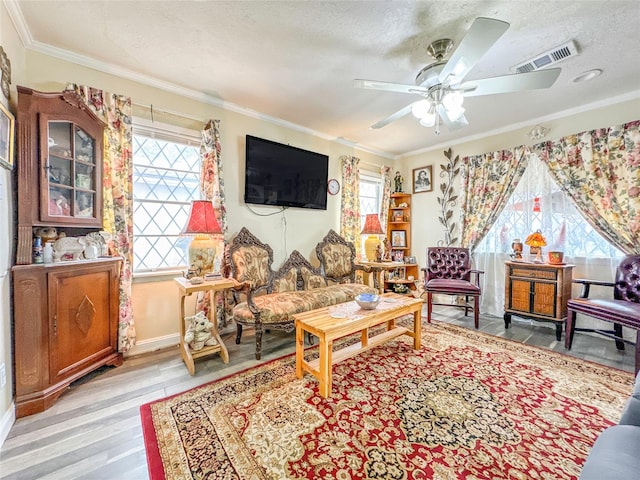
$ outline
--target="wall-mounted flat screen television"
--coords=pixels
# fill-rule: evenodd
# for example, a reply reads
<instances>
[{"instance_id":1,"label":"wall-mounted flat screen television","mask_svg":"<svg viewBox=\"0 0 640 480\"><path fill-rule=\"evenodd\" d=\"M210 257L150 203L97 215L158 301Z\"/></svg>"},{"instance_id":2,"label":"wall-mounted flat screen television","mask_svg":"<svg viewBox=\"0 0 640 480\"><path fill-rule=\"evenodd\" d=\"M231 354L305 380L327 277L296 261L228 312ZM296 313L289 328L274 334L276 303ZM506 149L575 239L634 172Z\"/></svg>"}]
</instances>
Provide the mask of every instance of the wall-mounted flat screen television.
<instances>
[{"instance_id":1,"label":"wall-mounted flat screen television","mask_svg":"<svg viewBox=\"0 0 640 480\"><path fill-rule=\"evenodd\" d=\"M327 202L328 156L252 136L246 134L246 152L245 185L244 202L252 204L318 209L326 209Z\"/></svg>"}]
</instances>

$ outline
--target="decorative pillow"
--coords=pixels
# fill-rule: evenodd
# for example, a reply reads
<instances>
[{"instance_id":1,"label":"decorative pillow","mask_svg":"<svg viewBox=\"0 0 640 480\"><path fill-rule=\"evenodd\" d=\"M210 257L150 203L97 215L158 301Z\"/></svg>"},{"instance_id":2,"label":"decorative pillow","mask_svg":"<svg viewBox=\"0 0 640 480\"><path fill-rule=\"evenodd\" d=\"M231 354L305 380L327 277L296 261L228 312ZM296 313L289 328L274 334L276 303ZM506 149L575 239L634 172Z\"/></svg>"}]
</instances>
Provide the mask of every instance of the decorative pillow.
<instances>
[{"instance_id":1,"label":"decorative pillow","mask_svg":"<svg viewBox=\"0 0 640 480\"><path fill-rule=\"evenodd\" d=\"M326 281L323 276L315 273L305 267L301 267L301 273L303 278L304 284L304 289L309 290L317 288L326 287L327 285Z\"/></svg>"},{"instance_id":2,"label":"decorative pillow","mask_svg":"<svg viewBox=\"0 0 640 480\"><path fill-rule=\"evenodd\" d=\"M351 257L351 251L347 246L338 244L327 244L323 249L325 274L330 277L338 278L350 275L352 270Z\"/></svg>"},{"instance_id":3,"label":"decorative pillow","mask_svg":"<svg viewBox=\"0 0 640 480\"><path fill-rule=\"evenodd\" d=\"M248 246L240 248L233 253L232 260L236 268L236 280L240 282L249 281L255 287L266 285L269 279L269 259L268 252L264 249L257 246Z\"/></svg>"},{"instance_id":4,"label":"decorative pillow","mask_svg":"<svg viewBox=\"0 0 640 480\"><path fill-rule=\"evenodd\" d=\"M274 279L273 284L273 292L279 292L296 291L297 273L296 269L291 268L284 276Z\"/></svg>"}]
</instances>

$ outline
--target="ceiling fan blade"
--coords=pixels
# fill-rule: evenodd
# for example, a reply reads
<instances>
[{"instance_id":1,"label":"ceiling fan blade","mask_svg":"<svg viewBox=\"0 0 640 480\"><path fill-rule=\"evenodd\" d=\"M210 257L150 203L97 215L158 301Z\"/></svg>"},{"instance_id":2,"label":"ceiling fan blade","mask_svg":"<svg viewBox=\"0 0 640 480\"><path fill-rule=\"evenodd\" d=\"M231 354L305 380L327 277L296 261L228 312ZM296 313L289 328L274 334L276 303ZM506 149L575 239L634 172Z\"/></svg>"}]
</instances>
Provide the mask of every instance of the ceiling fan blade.
<instances>
[{"instance_id":1,"label":"ceiling fan blade","mask_svg":"<svg viewBox=\"0 0 640 480\"><path fill-rule=\"evenodd\" d=\"M501 76L476 80L465 82L454 90L462 90L465 97L506 93L527 90L548 88L552 86L561 72L561 68L554 68L531 72Z\"/></svg>"},{"instance_id":2,"label":"ceiling fan blade","mask_svg":"<svg viewBox=\"0 0 640 480\"><path fill-rule=\"evenodd\" d=\"M436 108L438 113L441 118L443 123L451 130L455 130L469 125L468 121L464 115L460 116L454 120L450 119L447 111L443 105L439 104Z\"/></svg>"},{"instance_id":3,"label":"ceiling fan blade","mask_svg":"<svg viewBox=\"0 0 640 480\"><path fill-rule=\"evenodd\" d=\"M381 120L370 127L372 129L378 129L383 127L387 125L411 112L412 103L398 111L382 120Z\"/></svg>"},{"instance_id":4,"label":"ceiling fan blade","mask_svg":"<svg viewBox=\"0 0 640 480\"><path fill-rule=\"evenodd\" d=\"M356 79L354 82L354 87L358 88L379 90L415 94L428 93L428 89L420 86L388 82L360 79Z\"/></svg>"},{"instance_id":5,"label":"ceiling fan blade","mask_svg":"<svg viewBox=\"0 0 640 480\"><path fill-rule=\"evenodd\" d=\"M494 19L479 17L475 20L439 75L439 81L443 84L451 74L448 84L453 85L460 82L492 46L506 31L509 27L509 23Z\"/></svg>"}]
</instances>

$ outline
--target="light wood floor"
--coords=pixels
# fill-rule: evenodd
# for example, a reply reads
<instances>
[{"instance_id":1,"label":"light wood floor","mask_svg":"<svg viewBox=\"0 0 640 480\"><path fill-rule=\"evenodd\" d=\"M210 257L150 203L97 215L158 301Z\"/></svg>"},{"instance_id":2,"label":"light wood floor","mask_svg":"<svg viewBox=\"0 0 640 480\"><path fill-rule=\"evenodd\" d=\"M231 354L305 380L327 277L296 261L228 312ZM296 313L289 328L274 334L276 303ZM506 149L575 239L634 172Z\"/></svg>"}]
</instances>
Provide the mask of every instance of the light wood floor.
<instances>
[{"instance_id":1,"label":"light wood floor","mask_svg":"<svg viewBox=\"0 0 640 480\"><path fill-rule=\"evenodd\" d=\"M224 364L218 355L197 362L195 376L189 376L176 348L128 358L120 368L104 368L73 384L54 406L45 412L17 420L0 451L0 477L4 480L50 480L54 479L125 480L148 479L146 460L139 414L140 405L196 386L257 364L254 355L254 339L252 330L245 330L241 346L234 343L235 328L229 327L223 332L223 339L229 350L230 364ZM550 325L521 320L514 316L510 329L505 330L502 318L482 317L481 331L567 354L562 343L555 340L555 328ZM611 339L576 333L571 355L632 372L634 367L634 351L629 345L624 352L617 351ZM263 336L263 362L295 351L295 335L275 331ZM460 309L441 307L434 310L434 318L472 328L472 318L465 319Z\"/></svg>"}]
</instances>

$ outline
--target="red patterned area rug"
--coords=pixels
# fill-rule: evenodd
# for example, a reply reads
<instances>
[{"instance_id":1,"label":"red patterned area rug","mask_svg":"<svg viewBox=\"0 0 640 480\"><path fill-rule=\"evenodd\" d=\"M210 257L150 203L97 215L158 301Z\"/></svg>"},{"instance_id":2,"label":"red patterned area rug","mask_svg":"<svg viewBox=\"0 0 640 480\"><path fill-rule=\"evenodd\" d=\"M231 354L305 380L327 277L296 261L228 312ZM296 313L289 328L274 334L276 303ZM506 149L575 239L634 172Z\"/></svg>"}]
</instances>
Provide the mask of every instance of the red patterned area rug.
<instances>
[{"instance_id":1,"label":"red patterned area rug","mask_svg":"<svg viewBox=\"0 0 640 480\"><path fill-rule=\"evenodd\" d=\"M576 479L598 433L617 421L634 382L632 374L448 324L436 323L423 327L423 348L414 352L411 339L403 336L334 366L332 396L326 400L319 397L317 381L307 373L302 380L295 377L295 358L291 355L159 401L141 406L144 436L151 480L222 479L311 479L315 480L380 479L541 479ZM313 347L306 355L314 356Z\"/></svg>"}]
</instances>

